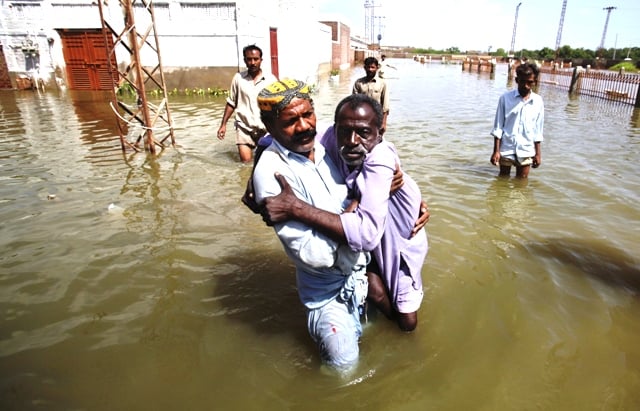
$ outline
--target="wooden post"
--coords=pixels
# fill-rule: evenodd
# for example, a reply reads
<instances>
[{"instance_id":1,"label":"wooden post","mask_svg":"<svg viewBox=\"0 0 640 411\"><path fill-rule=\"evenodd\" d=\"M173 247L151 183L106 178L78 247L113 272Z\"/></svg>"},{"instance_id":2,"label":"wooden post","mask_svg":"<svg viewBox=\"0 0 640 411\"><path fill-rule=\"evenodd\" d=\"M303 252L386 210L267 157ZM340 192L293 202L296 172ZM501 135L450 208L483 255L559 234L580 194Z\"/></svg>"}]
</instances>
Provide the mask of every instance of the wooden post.
<instances>
[{"instance_id":1,"label":"wooden post","mask_svg":"<svg viewBox=\"0 0 640 411\"><path fill-rule=\"evenodd\" d=\"M637 93L635 102L634 106L637 108L640 108L640 85L637 90Z\"/></svg>"},{"instance_id":2,"label":"wooden post","mask_svg":"<svg viewBox=\"0 0 640 411\"><path fill-rule=\"evenodd\" d=\"M576 66L573 71L572 77L569 89L569 94L573 94L576 90L577 83L579 75L578 70L579 66Z\"/></svg>"}]
</instances>

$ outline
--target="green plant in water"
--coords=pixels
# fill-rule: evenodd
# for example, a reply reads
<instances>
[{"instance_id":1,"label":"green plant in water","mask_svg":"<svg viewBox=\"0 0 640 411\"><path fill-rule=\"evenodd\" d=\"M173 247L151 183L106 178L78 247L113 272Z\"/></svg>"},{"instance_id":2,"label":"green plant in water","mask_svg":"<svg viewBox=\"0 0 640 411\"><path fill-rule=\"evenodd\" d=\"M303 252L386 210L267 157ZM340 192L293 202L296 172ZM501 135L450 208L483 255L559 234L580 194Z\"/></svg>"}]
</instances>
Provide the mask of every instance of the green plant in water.
<instances>
[{"instance_id":1,"label":"green plant in water","mask_svg":"<svg viewBox=\"0 0 640 411\"><path fill-rule=\"evenodd\" d=\"M228 95L229 91L224 89L207 87L208 88L186 88L182 89L175 88L166 92L170 96L177 96L181 95L190 96L223 96ZM160 89L156 89L146 93L152 96L157 97L161 96L164 92Z\"/></svg>"},{"instance_id":2,"label":"green plant in water","mask_svg":"<svg viewBox=\"0 0 640 411\"><path fill-rule=\"evenodd\" d=\"M136 95L136 90L131 83L127 82L124 82L118 87L117 92L118 95L122 95L126 93L127 95L131 96Z\"/></svg>"}]
</instances>

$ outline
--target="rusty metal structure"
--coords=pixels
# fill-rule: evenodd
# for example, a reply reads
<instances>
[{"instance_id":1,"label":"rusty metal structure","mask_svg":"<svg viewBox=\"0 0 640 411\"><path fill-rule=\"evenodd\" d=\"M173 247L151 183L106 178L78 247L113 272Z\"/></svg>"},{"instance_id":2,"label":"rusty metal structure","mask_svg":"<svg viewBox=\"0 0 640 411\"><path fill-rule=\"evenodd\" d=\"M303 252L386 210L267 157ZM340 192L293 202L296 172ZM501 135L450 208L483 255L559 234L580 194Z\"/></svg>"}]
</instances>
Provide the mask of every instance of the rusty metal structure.
<instances>
[{"instance_id":1,"label":"rusty metal structure","mask_svg":"<svg viewBox=\"0 0 640 411\"><path fill-rule=\"evenodd\" d=\"M103 32L109 55L108 66L113 85L112 92L112 108L116 115L122 150L132 149L137 152L144 150L154 154L157 148L164 149L170 144L175 145L174 130L170 113L164 76L162 69L160 49L156 29L152 0L118 0L124 19L124 28L118 32L115 28L121 26L121 22L110 22L106 20L103 8L107 6L107 1L98 0ZM153 84L161 97L160 101L156 106L148 100L146 89L147 84ZM124 50L131 57L127 67L119 68L115 56L116 50ZM134 91L135 97L133 104L128 104L120 98L122 90ZM147 14L141 20L136 24L136 12ZM140 59L144 52L145 62L152 61L151 65L143 66Z\"/></svg>"}]
</instances>

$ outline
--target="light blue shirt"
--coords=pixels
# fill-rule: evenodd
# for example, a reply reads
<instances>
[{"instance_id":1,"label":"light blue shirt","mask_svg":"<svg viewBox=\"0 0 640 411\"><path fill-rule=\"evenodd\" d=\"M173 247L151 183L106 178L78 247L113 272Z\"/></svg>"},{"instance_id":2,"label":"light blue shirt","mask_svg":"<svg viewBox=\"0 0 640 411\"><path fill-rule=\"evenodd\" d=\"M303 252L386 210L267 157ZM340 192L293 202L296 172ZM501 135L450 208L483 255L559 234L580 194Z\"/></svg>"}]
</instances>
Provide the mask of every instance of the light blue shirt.
<instances>
[{"instance_id":1,"label":"light blue shirt","mask_svg":"<svg viewBox=\"0 0 640 411\"><path fill-rule=\"evenodd\" d=\"M523 100L516 88L503 94L499 99L493 129L490 134L501 140L500 145L500 155L513 155L524 158L535 156L535 149L534 142L543 142L544 109L543 100L538 94L531 92L529 99Z\"/></svg>"},{"instance_id":2,"label":"light blue shirt","mask_svg":"<svg viewBox=\"0 0 640 411\"><path fill-rule=\"evenodd\" d=\"M344 292L354 272L364 272L369 258L368 253L353 251L346 245L342 245L316 230L300 222L291 220L283 223L275 224L274 228L287 254L296 266L297 287L300 299L307 308L312 309L320 308ZM277 172L284 176L298 198L320 209L339 214L343 211L346 201L347 189L340 171L326 154L323 146L316 141L315 145L314 162L285 148L274 139L272 144L264 151L254 170L253 179L256 201L261 204L266 197L278 195L281 191L280 185L273 175ZM350 299L349 290L342 298Z\"/></svg>"}]
</instances>

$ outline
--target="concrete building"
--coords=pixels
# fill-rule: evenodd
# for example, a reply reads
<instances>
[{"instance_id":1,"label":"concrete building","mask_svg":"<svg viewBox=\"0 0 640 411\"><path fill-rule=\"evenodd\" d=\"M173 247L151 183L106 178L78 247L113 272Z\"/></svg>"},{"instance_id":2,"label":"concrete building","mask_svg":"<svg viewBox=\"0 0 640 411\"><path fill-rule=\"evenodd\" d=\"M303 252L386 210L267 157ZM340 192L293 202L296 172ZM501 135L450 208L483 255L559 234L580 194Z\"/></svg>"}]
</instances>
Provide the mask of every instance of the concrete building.
<instances>
[{"instance_id":1,"label":"concrete building","mask_svg":"<svg viewBox=\"0 0 640 411\"><path fill-rule=\"evenodd\" d=\"M263 49L263 69L272 72L281 78L294 77L312 83L336 65L343 67L353 62L353 53L349 53L349 28L343 24L319 23L317 6L311 2L287 0L239 0L235 2L222 2L202 0L153 0L153 13L167 89L200 87L227 88L233 73L245 69L241 50L247 44L256 44ZM107 57L99 8L95 0L3 0L0 10L0 88L16 88L29 79L35 79L47 87L62 85L77 89L109 89L111 85L106 70ZM119 0L102 0L104 18L117 34L124 26L123 12ZM145 8L146 4L138 0L134 2L136 28L148 26L152 20ZM116 48L115 58L119 67L130 63L130 54ZM142 65L146 65L154 56L142 53L141 58ZM332 29L338 26L344 35L335 38ZM335 50L341 53L336 59Z\"/></svg>"}]
</instances>

